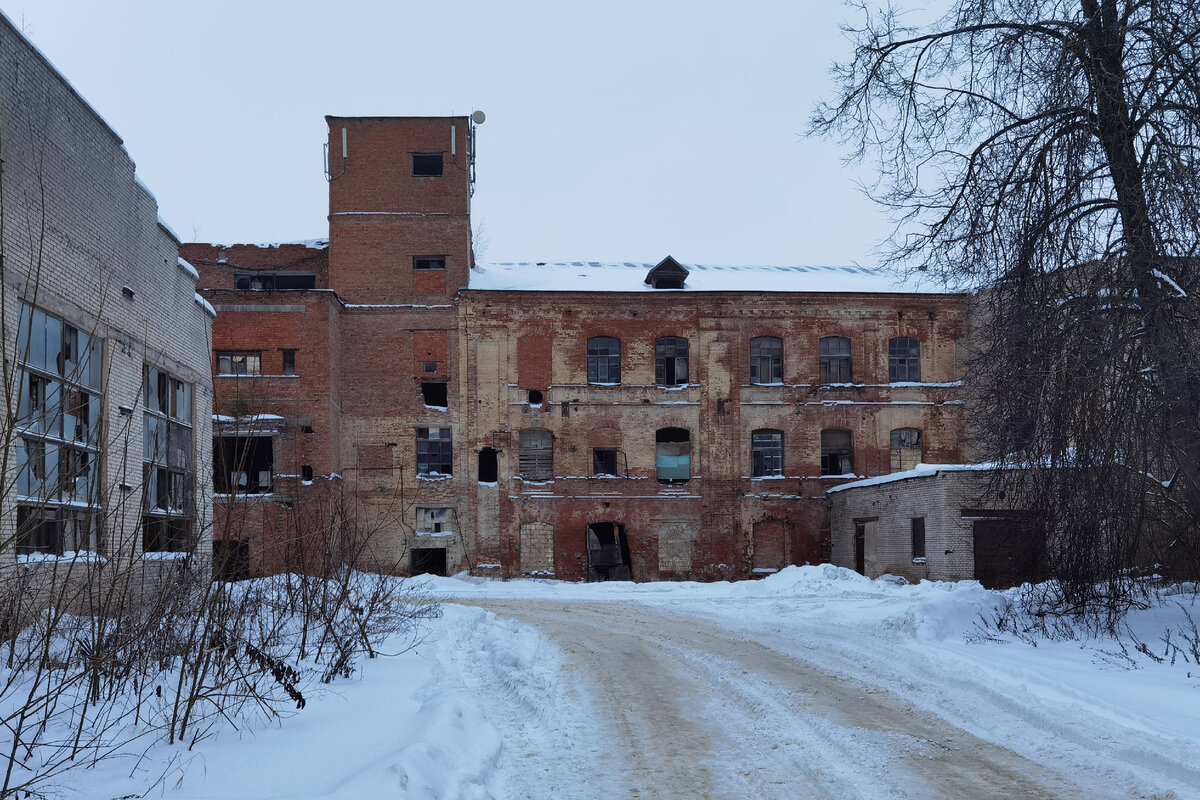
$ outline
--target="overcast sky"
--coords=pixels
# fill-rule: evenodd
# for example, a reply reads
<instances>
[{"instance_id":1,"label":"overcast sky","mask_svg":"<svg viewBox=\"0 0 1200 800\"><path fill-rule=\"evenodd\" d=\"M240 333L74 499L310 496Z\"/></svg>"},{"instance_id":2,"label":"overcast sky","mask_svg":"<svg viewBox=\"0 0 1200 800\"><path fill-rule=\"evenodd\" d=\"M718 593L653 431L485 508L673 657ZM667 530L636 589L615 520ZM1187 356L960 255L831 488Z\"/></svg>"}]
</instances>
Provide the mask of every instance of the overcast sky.
<instances>
[{"instance_id":1,"label":"overcast sky","mask_svg":"<svg viewBox=\"0 0 1200 800\"><path fill-rule=\"evenodd\" d=\"M260 242L325 237L327 194L322 161L326 114L380 116L488 114L478 131L477 184L473 210L482 260L617 260L655 262L669 253L684 262L759 264L873 264L873 248L890 230L884 215L861 195L835 144L803 137L813 105L832 90L826 68L850 51L837 26L851 13L837 0L714 2L515 0L442 3L215 0L181 3L162 0L0 0L0 6L123 138L141 177L158 198L161 215L185 241Z\"/></svg>"}]
</instances>

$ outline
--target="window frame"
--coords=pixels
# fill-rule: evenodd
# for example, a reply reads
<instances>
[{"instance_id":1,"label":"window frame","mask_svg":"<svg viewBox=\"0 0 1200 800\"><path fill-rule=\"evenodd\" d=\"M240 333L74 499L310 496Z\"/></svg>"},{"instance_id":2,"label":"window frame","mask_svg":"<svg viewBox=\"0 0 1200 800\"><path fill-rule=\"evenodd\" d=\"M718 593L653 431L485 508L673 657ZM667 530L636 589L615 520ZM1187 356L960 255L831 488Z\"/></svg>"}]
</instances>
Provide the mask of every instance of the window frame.
<instances>
[{"instance_id":1,"label":"window frame","mask_svg":"<svg viewBox=\"0 0 1200 800\"><path fill-rule=\"evenodd\" d=\"M852 340L848 337L832 335L819 338L819 373L818 380L821 385L838 384L848 384L853 382ZM835 345L839 348L835 352ZM844 345L844 352L840 351Z\"/></svg>"},{"instance_id":2,"label":"window frame","mask_svg":"<svg viewBox=\"0 0 1200 800\"><path fill-rule=\"evenodd\" d=\"M783 385L783 342L781 337L766 335L751 338L749 348L749 381L751 385ZM768 379L764 379L763 370L769 373Z\"/></svg>"},{"instance_id":3,"label":"window frame","mask_svg":"<svg viewBox=\"0 0 1200 800\"><path fill-rule=\"evenodd\" d=\"M423 178L443 177L445 168L444 151L436 152L412 152L412 177ZM436 170L435 172L433 159L436 159Z\"/></svg>"},{"instance_id":4,"label":"window frame","mask_svg":"<svg viewBox=\"0 0 1200 800\"><path fill-rule=\"evenodd\" d=\"M587 381L588 385L609 386L616 386L621 384L621 340L615 337L607 336L595 336L587 339ZM612 380L600 378L612 378L615 372L616 380Z\"/></svg>"},{"instance_id":5,"label":"window frame","mask_svg":"<svg viewBox=\"0 0 1200 800\"><path fill-rule=\"evenodd\" d=\"M890 430L889 436L889 448L891 473L913 469L921 460L923 453L923 430L918 428L904 427ZM911 466L905 466L904 452L911 453L915 451L916 455L916 462ZM915 444L905 444L903 439L915 432Z\"/></svg>"},{"instance_id":6,"label":"window frame","mask_svg":"<svg viewBox=\"0 0 1200 800\"><path fill-rule=\"evenodd\" d=\"M689 385L689 370L690 346L687 338L676 336L666 336L655 339L655 380L657 386L668 387L680 387Z\"/></svg>"},{"instance_id":7,"label":"window frame","mask_svg":"<svg viewBox=\"0 0 1200 800\"><path fill-rule=\"evenodd\" d=\"M920 564L926 563L927 553L927 545L925 521L925 517L911 517L910 522L911 540L912 562Z\"/></svg>"},{"instance_id":8,"label":"window frame","mask_svg":"<svg viewBox=\"0 0 1200 800\"><path fill-rule=\"evenodd\" d=\"M411 257L414 271L444 271L446 267L447 256L443 255L415 255Z\"/></svg>"},{"instance_id":9,"label":"window frame","mask_svg":"<svg viewBox=\"0 0 1200 800\"><path fill-rule=\"evenodd\" d=\"M922 381L921 372L921 341L913 337L891 337L888 342L888 377L889 383L918 383Z\"/></svg>"},{"instance_id":10,"label":"window frame","mask_svg":"<svg viewBox=\"0 0 1200 800\"><path fill-rule=\"evenodd\" d=\"M518 459L519 473L522 480L532 482L545 482L554 480L554 446L555 436L551 430L540 428L523 428L519 433L519 454Z\"/></svg>"},{"instance_id":11,"label":"window frame","mask_svg":"<svg viewBox=\"0 0 1200 800\"><path fill-rule=\"evenodd\" d=\"M145 364L143 370L143 491L141 527L143 552L190 552L193 547L196 483L195 431L193 426L195 395L194 386L151 364Z\"/></svg>"},{"instance_id":12,"label":"window frame","mask_svg":"<svg viewBox=\"0 0 1200 800\"><path fill-rule=\"evenodd\" d=\"M453 476L453 436L451 427L427 426L415 427L416 447L415 466L418 477L438 478ZM437 431L432 437L429 433Z\"/></svg>"},{"instance_id":13,"label":"window frame","mask_svg":"<svg viewBox=\"0 0 1200 800\"><path fill-rule=\"evenodd\" d=\"M782 430L776 429L758 429L751 432L751 478L784 477L784 434Z\"/></svg>"},{"instance_id":14,"label":"window frame","mask_svg":"<svg viewBox=\"0 0 1200 800\"><path fill-rule=\"evenodd\" d=\"M592 477L619 477L618 466L618 462L619 448L613 447L592 447ZM611 461L612 471L607 471L601 468L609 464L600 464L601 460L608 461L611 456Z\"/></svg>"},{"instance_id":15,"label":"window frame","mask_svg":"<svg viewBox=\"0 0 1200 800\"><path fill-rule=\"evenodd\" d=\"M217 377L262 376L262 351L250 350L214 350ZM229 371L223 371L222 366L223 359L228 362ZM238 360L243 362L244 368L240 372L236 368Z\"/></svg>"}]
</instances>

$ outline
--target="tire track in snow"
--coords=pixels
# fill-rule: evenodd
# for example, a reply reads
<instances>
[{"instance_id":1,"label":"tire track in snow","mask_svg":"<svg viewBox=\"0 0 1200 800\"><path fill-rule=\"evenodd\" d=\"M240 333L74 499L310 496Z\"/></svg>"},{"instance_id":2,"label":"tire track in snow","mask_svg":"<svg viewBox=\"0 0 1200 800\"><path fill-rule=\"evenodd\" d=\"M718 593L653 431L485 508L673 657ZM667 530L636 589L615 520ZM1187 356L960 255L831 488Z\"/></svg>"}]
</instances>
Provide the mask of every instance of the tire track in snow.
<instances>
[{"instance_id":1,"label":"tire track in snow","mask_svg":"<svg viewBox=\"0 0 1200 800\"><path fill-rule=\"evenodd\" d=\"M567 768L574 774L557 777L554 797L593 797L601 790L613 797L925 798L1002 796L1008 798L1095 798L1053 770L979 739L922 710L842 678L701 619L671 615L637 604L489 600L479 605L534 625L562 650L564 669L560 679L592 703L584 714L560 707L557 729L570 740L545 743L549 749L522 765L509 764L515 786L521 782L521 769L540 769L549 775ZM593 758L586 764L556 756L554 752L579 746L581 740L591 743ZM506 702L495 694L484 702Z\"/></svg>"}]
</instances>

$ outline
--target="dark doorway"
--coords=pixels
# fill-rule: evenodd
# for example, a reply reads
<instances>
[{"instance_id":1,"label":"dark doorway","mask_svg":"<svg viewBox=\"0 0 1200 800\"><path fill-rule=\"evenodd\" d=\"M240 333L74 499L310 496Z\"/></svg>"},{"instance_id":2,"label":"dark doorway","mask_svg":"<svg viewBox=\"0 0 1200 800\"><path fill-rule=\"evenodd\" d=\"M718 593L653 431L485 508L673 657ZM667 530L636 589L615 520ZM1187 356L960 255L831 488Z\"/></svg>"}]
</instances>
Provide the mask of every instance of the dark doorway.
<instances>
[{"instance_id":1,"label":"dark doorway","mask_svg":"<svg viewBox=\"0 0 1200 800\"><path fill-rule=\"evenodd\" d=\"M486 447L479 451L478 458L478 476L477 480L482 483L495 483L498 479L498 453L494 448Z\"/></svg>"},{"instance_id":2,"label":"dark doorway","mask_svg":"<svg viewBox=\"0 0 1200 800\"><path fill-rule=\"evenodd\" d=\"M248 579L250 575L249 542L245 540L213 540L213 561L214 579L218 581L236 581Z\"/></svg>"},{"instance_id":3,"label":"dark doorway","mask_svg":"<svg viewBox=\"0 0 1200 800\"><path fill-rule=\"evenodd\" d=\"M854 540L854 568L857 573L865 575L865 523L855 523Z\"/></svg>"},{"instance_id":4,"label":"dark doorway","mask_svg":"<svg viewBox=\"0 0 1200 800\"><path fill-rule=\"evenodd\" d=\"M413 548L412 553L412 567L411 571L413 575L428 574L443 576L447 575L447 548Z\"/></svg>"},{"instance_id":5,"label":"dark doorway","mask_svg":"<svg viewBox=\"0 0 1200 800\"><path fill-rule=\"evenodd\" d=\"M975 578L987 589L1002 589L1017 586L1023 583L1044 580L1047 574L1044 546L1044 535L1040 526L1027 518L998 518L974 520L973 526Z\"/></svg>"},{"instance_id":6,"label":"dark doorway","mask_svg":"<svg viewBox=\"0 0 1200 800\"><path fill-rule=\"evenodd\" d=\"M632 580L630 563L631 559L624 524L610 522L594 522L587 525L588 563L588 580L593 581L616 580Z\"/></svg>"}]
</instances>

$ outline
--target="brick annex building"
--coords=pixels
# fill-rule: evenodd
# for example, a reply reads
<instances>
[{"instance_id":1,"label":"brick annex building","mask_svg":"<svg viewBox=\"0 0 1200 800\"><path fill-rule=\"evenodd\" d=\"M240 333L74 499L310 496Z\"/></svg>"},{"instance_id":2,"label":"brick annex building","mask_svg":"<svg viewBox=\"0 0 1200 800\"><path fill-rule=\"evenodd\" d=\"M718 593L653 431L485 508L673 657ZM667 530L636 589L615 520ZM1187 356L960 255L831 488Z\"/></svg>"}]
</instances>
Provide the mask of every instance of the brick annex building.
<instances>
[{"instance_id":1,"label":"brick annex building","mask_svg":"<svg viewBox=\"0 0 1200 800\"><path fill-rule=\"evenodd\" d=\"M185 244L181 254L201 271L200 290L218 310L214 331L216 549L234 573L262 573L339 553L379 569L646 580L743 576L830 558L830 528L825 491L832 485L930 463L962 461L963 402L958 367L967 298L900 289L879 274L862 268L698 266L665 258L657 264L475 264L471 240L474 123L468 118L329 118L329 238L281 246Z\"/></svg>"}]
</instances>

